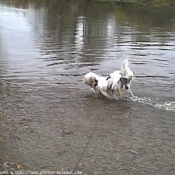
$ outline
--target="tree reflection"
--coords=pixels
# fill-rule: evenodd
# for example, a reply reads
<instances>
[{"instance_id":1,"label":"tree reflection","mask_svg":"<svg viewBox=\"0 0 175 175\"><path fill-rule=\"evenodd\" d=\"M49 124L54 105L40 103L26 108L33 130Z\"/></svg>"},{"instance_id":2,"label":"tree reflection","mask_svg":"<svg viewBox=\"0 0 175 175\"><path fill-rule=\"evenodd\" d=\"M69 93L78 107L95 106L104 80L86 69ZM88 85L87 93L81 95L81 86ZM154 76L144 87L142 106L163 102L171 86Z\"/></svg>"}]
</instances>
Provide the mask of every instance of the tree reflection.
<instances>
[{"instance_id":1,"label":"tree reflection","mask_svg":"<svg viewBox=\"0 0 175 175\"><path fill-rule=\"evenodd\" d=\"M106 2L82 0L73 0L75 1L67 0L42 0L38 1L34 0L18 0L14 1L11 0L7 1L1 1L1 3L17 8L30 9L32 10L28 13L28 19L36 34L37 40L43 40L41 49L45 55L55 54L52 56L59 59L68 59L81 58L83 53L89 61L93 54L97 55L99 49L103 55L99 57L101 58L111 53L103 48L111 48L115 50L120 43L128 42L120 36L130 35L132 41L146 41L151 39L153 34L158 35L162 35L162 33L172 32L174 28L175 13L174 9L168 8L160 8L144 6L132 3Z\"/></svg>"}]
</instances>

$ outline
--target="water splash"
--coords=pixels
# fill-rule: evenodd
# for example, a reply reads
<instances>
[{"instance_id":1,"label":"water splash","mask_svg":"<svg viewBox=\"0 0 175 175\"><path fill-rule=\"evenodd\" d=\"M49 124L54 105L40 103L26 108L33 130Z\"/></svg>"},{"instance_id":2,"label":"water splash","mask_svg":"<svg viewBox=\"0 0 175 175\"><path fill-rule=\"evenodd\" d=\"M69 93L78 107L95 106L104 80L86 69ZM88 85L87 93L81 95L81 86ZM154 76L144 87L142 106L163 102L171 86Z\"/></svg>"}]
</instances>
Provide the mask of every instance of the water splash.
<instances>
[{"instance_id":1,"label":"water splash","mask_svg":"<svg viewBox=\"0 0 175 175\"><path fill-rule=\"evenodd\" d=\"M149 105L158 109L162 109L165 110L170 111L170 110L175 112L175 101L160 102L154 99L153 99L146 97L140 97L136 96L131 92L133 91L129 91L129 92L131 96L126 97L131 101L136 102L143 104Z\"/></svg>"}]
</instances>

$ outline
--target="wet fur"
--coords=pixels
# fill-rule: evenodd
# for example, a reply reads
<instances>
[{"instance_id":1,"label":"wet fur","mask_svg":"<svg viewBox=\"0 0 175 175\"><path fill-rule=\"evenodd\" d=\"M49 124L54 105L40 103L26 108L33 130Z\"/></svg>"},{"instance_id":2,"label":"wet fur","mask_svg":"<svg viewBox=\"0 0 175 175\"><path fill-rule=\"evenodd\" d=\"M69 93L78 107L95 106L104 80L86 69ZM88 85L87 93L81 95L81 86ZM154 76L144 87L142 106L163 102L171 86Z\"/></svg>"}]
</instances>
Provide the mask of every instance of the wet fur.
<instances>
[{"instance_id":1,"label":"wet fur","mask_svg":"<svg viewBox=\"0 0 175 175\"><path fill-rule=\"evenodd\" d=\"M105 76L100 76L92 72L87 73L84 77L84 83L91 87L95 90L95 92L104 96L110 99L112 98L121 99L125 94L130 87L132 78L133 77L133 73L130 69L129 67L129 63L126 59L123 63L120 72L119 70L112 72L109 76L103 77Z\"/></svg>"}]
</instances>

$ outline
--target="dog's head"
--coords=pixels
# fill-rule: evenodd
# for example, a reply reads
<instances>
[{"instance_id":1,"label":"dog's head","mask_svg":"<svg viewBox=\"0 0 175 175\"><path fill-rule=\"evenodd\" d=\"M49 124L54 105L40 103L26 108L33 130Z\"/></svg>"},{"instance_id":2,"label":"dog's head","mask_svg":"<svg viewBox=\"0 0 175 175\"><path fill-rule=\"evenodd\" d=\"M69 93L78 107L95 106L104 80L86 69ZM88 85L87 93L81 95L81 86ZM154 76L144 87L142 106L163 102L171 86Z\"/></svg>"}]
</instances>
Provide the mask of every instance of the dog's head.
<instances>
[{"instance_id":1,"label":"dog's head","mask_svg":"<svg viewBox=\"0 0 175 175\"><path fill-rule=\"evenodd\" d=\"M131 78L121 77L120 80L121 84L121 88L124 90L128 90L130 87L131 82Z\"/></svg>"}]
</instances>

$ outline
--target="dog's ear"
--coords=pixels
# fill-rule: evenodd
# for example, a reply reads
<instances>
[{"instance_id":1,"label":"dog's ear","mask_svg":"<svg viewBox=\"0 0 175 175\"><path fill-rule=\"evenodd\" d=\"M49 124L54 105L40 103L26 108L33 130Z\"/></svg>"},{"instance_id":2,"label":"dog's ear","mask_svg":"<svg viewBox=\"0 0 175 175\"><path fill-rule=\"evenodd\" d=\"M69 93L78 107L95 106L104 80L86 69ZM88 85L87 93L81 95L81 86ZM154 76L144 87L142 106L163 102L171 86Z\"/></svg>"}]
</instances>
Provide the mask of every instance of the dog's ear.
<instances>
[{"instance_id":1,"label":"dog's ear","mask_svg":"<svg viewBox=\"0 0 175 175\"><path fill-rule=\"evenodd\" d=\"M126 84L130 82L132 80L125 77L121 77L120 80L123 84Z\"/></svg>"},{"instance_id":2,"label":"dog's ear","mask_svg":"<svg viewBox=\"0 0 175 175\"><path fill-rule=\"evenodd\" d=\"M125 77L121 77L120 80L122 83L126 82L127 79Z\"/></svg>"},{"instance_id":3,"label":"dog's ear","mask_svg":"<svg viewBox=\"0 0 175 175\"><path fill-rule=\"evenodd\" d=\"M130 80L124 77L121 77L120 80L122 88L127 85L130 81Z\"/></svg>"}]
</instances>

